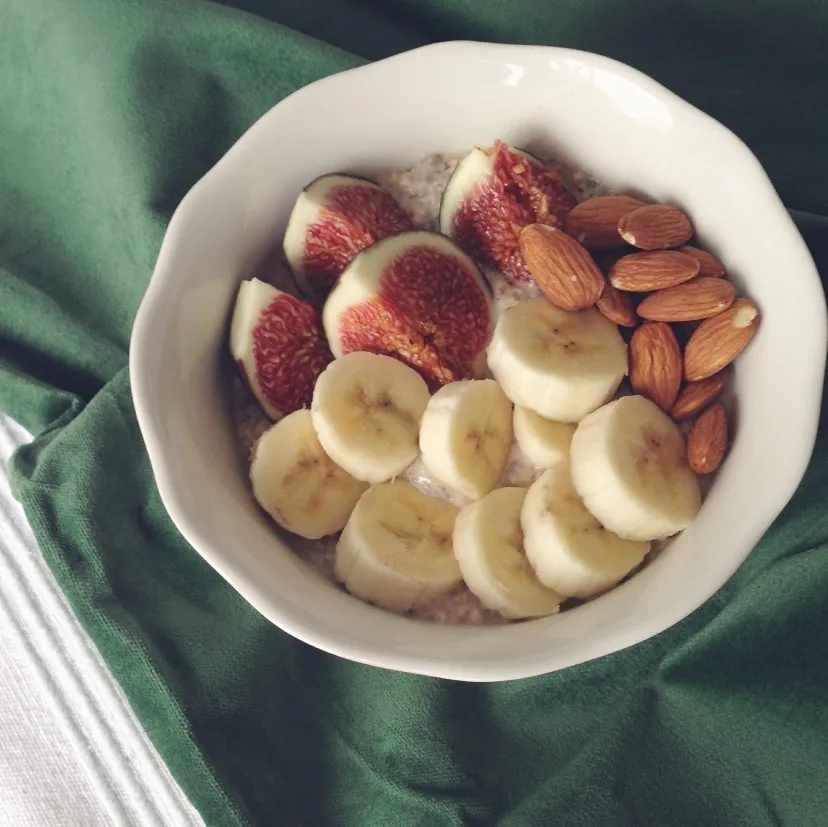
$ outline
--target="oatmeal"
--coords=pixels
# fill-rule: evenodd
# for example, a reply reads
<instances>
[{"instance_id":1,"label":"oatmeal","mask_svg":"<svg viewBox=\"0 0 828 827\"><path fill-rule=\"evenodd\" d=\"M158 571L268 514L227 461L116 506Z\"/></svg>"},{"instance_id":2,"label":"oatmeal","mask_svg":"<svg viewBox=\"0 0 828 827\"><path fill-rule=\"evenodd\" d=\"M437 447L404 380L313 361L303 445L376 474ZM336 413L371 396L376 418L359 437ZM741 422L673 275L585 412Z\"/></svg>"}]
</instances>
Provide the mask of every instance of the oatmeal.
<instances>
[{"instance_id":1,"label":"oatmeal","mask_svg":"<svg viewBox=\"0 0 828 827\"><path fill-rule=\"evenodd\" d=\"M438 218L442 196L446 186L457 164L457 159L452 159L440 154L433 154L425 158L409 170L401 171L390 171L377 177L377 182L387 190L410 216L416 229L431 230L438 230Z\"/></svg>"},{"instance_id":2,"label":"oatmeal","mask_svg":"<svg viewBox=\"0 0 828 827\"><path fill-rule=\"evenodd\" d=\"M318 178L298 196L285 234L284 253L291 275L272 262L239 290L230 333L231 354L247 382L233 381L230 397L240 454L249 467L254 497L273 519L289 546L325 579L368 603L424 621L460 625L489 625L547 616L603 594L647 565L696 516L709 483L694 474L716 470L727 448L727 420L716 398L726 383L704 337L731 330L733 359L755 334L760 313L750 301L735 298L720 261L686 244L694 232L689 218L676 208L604 192L596 180L497 141L491 149L474 148L461 159L431 154L409 170L384 172L376 182L336 173ZM292 280L305 296L324 306L320 310L280 288ZM695 382L682 383L684 343ZM684 305L668 288L686 283ZM745 325L718 324L716 315L745 321ZM635 293L653 294L639 306Z\"/></svg>"}]
</instances>

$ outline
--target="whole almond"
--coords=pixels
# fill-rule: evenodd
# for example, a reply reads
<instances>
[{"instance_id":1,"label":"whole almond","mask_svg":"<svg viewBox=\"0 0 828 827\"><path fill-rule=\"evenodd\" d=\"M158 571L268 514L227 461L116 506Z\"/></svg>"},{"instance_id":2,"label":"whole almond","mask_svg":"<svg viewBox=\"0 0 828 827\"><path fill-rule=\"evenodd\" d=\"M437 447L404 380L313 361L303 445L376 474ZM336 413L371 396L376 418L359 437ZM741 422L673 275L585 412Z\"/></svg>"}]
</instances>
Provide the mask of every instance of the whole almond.
<instances>
[{"instance_id":1,"label":"whole almond","mask_svg":"<svg viewBox=\"0 0 828 827\"><path fill-rule=\"evenodd\" d=\"M670 326L661 322L645 322L633 332L629 347L629 378L634 392L647 397L666 412L670 411L678 395L682 377L682 356L677 340Z\"/></svg>"},{"instance_id":2,"label":"whole almond","mask_svg":"<svg viewBox=\"0 0 828 827\"><path fill-rule=\"evenodd\" d=\"M660 250L677 247L686 243L693 236L693 227L688 217L681 211L669 205L646 205L627 213L618 221L618 232L624 241L640 249L647 250Z\"/></svg>"},{"instance_id":3,"label":"whole almond","mask_svg":"<svg viewBox=\"0 0 828 827\"><path fill-rule=\"evenodd\" d=\"M565 230L589 250L600 250L620 247L624 243L618 232L618 223L626 214L639 207L646 206L647 203L628 195L608 195L589 199L577 205L565 216Z\"/></svg>"},{"instance_id":4,"label":"whole almond","mask_svg":"<svg viewBox=\"0 0 828 827\"><path fill-rule=\"evenodd\" d=\"M622 327L636 327L638 320L633 302L629 294L619 291L607 281L602 294L597 303L597 309L609 320Z\"/></svg>"},{"instance_id":5,"label":"whole almond","mask_svg":"<svg viewBox=\"0 0 828 827\"><path fill-rule=\"evenodd\" d=\"M595 306L603 291L606 280L587 250L573 238L561 230L542 224L532 224L522 230L519 239L521 253L533 278L546 298L553 304L561 309L569 311L580 311Z\"/></svg>"},{"instance_id":6,"label":"whole almond","mask_svg":"<svg viewBox=\"0 0 828 827\"><path fill-rule=\"evenodd\" d=\"M679 247L679 251L691 256L700 263L699 276L714 278L719 278L725 276L725 268L721 261L710 253L696 247L686 245Z\"/></svg>"},{"instance_id":7,"label":"whole almond","mask_svg":"<svg viewBox=\"0 0 828 827\"><path fill-rule=\"evenodd\" d=\"M725 411L721 404L716 403L705 410L691 426L687 438L687 456L690 467L698 474L709 474L718 469L725 455L728 444L728 426Z\"/></svg>"},{"instance_id":8,"label":"whole almond","mask_svg":"<svg viewBox=\"0 0 828 827\"><path fill-rule=\"evenodd\" d=\"M708 318L724 311L734 302L735 290L731 283L721 278L697 277L688 282L650 294L639 304L637 311L639 316L645 319L672 322L691 321Z\"/></svg>"},{"instance_id":9,"label":"whole almond","mask_svg":"<svg viewBox=\"0 0 828 827\"><path fill-rule=\"evenodd\" d=\"M696 381L707 378L720 371L734 360L752 340L760 325L760 314L756 305L748 299L739 298L725 311L704 321L692 334L685 348L684 366L685 378L689 381Z\"/></svg>"},{"instance_id":10,"label":"whole almond","mask_svg":"<svg viewBox=\"0 0 828 827\"><path fill-rule=\"evenodd\" d=\"M729 376L728 371L724 370L705 379L693 382L687 382L681 390L670 412L671 417L677 421L683 421L694 416L705 408L717 398L723 389Z\"/></svg>"},{"instance_id":11,"label":"whole almond","mask_svg":"<svg viewBox=\"0 0 828 827\"><path fill-rule=\"evenodd\" d=\"M688 281L697 275L699 264L695 259L682 253L674 251L653 251L628 254L617 260L610 269L610 281L617 289L633 292L645 292L661 290Z\"/></svg>"}]
</instances>

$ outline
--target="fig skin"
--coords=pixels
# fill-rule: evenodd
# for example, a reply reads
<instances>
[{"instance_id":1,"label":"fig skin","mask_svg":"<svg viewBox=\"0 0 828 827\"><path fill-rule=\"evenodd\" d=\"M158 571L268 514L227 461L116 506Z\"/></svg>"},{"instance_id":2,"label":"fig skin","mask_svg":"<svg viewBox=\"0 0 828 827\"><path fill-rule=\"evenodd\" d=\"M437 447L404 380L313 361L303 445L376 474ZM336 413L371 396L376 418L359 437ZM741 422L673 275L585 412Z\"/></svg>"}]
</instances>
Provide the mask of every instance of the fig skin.
<instances>
[{"instance_id":1,"label":"fig skin","mask_svg":"<svg viewBox=\"0 0 828 827\"><path fill-rule=\"evenodd\" d=\"M475 148L458 164L441 197L440 214L440 228L480 263L496 267L516 281L531 282L532 277L519 248L519 234L524 227L534 223L543 223L558 227L562 222L563 216L577 204L577 199L554 170L526 151L499 141L490 149ZM482 156L490 159L488 172Z\"/></svg>"},{"instance_id":2,"label":"fig skin","mask_svg":"<svg viewBox=\"0 0 828 827\"><path fill-rule=\"evenodd\" d=\"M295 202L289 218L282 244L284 260L301 295L316 305L321 303L355 255L375 241L404 230L411 229L411 218L388 191L368 177L339 172L332 172L318 176L304 186Z\"/></svg>"},{"instance_id":3,"label":"fig skin","mask_svg":"<svg viewBox=\"0 0 828 827\"><path fill-rule=\"evenodd\" d=\"M417 370L433 390L449 382L474 377L479 370L478 360L488 344L494 326L493 293L491 286L474 261L446 236L432 231L416 230L382 239L364 250L353 261L330 296L323 311L324 326L332 352L336 355L362 350L394 356Z\"/></svg>"}]
</instances>

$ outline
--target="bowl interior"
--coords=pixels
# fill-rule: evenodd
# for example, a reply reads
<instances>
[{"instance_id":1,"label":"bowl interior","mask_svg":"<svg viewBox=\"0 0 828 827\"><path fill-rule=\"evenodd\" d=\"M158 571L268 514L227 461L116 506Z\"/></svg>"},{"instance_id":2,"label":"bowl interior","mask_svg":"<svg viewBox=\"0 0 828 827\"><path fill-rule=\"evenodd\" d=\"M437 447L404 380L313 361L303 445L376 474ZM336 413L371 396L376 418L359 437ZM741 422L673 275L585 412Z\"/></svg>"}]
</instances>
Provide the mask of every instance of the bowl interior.
<instances>
[{"instance_id":1,"label":"bowl interior","mask_svg":"<svg viewBox=\"0 0 828 827\"><path fill-rule=\"evenodd\" d=\"M702 603L731 575L793 493L813 448L825 360L825 302L812 260L756 159L729 131L637 72L605 58L562 49L443 43L323 80L287 98L253 126L184 200L172 221L133 334L131 368L136 407L162 497L176 525L201 554L264 615L297 637L340 655L391 668L470 680L497 680L547 672L617 650L665 629ZM460 153L500 138L588 171L606 184L678 205L690 214L705 245L723 258L738 291L755 298L764 313L761 332L737 364L734 387L738 404L733 448L710 492L698 519L647 568L613 592L558 617L495 628L446 627L409 620L372 608L331 587L282 545L252 499L229 421L224 353L228 319L237 286L279 243L296 193L312 178L335 169L369 175L380 169L407 167L431 152Z\"/></svg>"}]
</instances>

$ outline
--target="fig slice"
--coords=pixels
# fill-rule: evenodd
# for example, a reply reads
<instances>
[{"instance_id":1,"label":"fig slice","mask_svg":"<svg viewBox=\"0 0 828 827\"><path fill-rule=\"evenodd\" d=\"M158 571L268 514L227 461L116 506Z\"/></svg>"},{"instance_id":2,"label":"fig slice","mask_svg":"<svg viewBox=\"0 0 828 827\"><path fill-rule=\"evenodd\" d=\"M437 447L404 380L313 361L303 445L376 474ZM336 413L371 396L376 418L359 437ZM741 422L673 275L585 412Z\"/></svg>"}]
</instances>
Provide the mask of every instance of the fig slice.
<instances>
[{"instance_id":1,"label":"fig slice","mask_svg":"<svg viewBox=\"0 0 828 827\"><path fill-rule=\"evenodd\" d=\"M310 405L316 379L333 358L326 341L319 311L311 305L254 277L240 285L232 318L230 334L230 351L247 385L268 416L274 420Z\"/></svg>"},{"instance_id":2,"label":"fig slice","mask_svg":"<svg viewBox=\"0 0 828 827\"><path fill-rule=\"evenodd\" d=\"M395 357L417 370L433 389L452 381L473 377L479 372L482 356L491 336L493 325L493 313L490 287L473 260L446 236L428 231L409 231L382 240L358 254L341 276L323 308L323 323L332 352L337 357L356 351L366 351Z\"/></svg>"},{"instance_id":3,"label":"fig slice","mask_svg":"<svg viewBox=\"0 0 828 827\"><path fill-rule=\"evenodd\" d=\"M306 186L295 202L286 230L283 247L287 262L300 289L309 299L323 299L359 251L380 239L412 227L410 219L390 194L372 181L344 174L328 174L316 179Z\"/></svg>"},{"instance_id":4,"label":"fig slice","mask_svg":"<svg viewBox=\"0 0 828 827\"><path fill-rule=\"evenodd\" d=\"M460 161L445 189L440 207L440 228L480 263L496 267L518 281L531 282L532 277L520 252L518 239L522 229L530 224L539 223L559 226L563 217L576 205L577 200L566 188L558 174L524 151L498 141L491 149L476 148Z\"/></svg>"}]
</instances>

